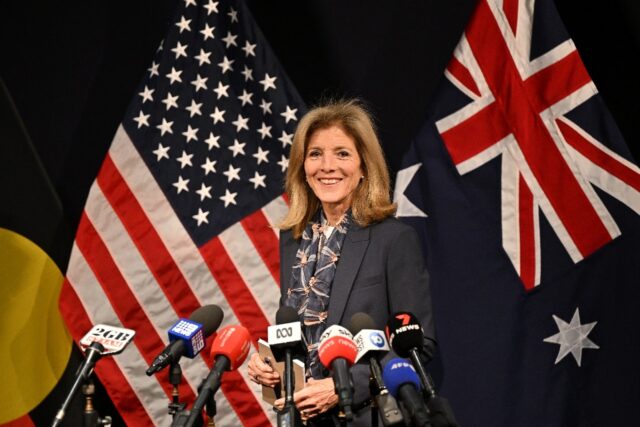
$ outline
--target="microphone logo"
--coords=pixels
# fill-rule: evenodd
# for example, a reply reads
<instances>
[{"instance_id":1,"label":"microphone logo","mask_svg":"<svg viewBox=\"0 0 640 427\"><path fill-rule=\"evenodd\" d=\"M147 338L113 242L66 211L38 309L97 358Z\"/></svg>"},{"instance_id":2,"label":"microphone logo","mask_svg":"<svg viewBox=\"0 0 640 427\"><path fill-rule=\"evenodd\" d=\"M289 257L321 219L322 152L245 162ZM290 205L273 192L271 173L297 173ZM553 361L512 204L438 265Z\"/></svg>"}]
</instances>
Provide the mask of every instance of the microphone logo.
<instances>
[{"instance_id":1,"label":"microphone logo","mask_svg":"<svg viewBox=\"0 0 640 427\"><path fill-rule=\"evenodd\" d=\"M405 326L410 323L411 317L409 314L402 313L395 315L396 319L397 319L401 321L401 325L404 326Z\"/></svg>"},{"instance_id":2,"label":"microphone logo","mask_svg":"<svg viewBox=\"0 0 640 427\"><path fill-rule=\"evenodd\" d=\"M385 340L381 333L377 332L375 332L370 335L370 342L375 346L379 348L383 348Z\"/></svg>"},{"instance_id":3,"label":"microphone logo","mask_svg":"<svg viewBox=\"0 0 640 427\"><path fill-rule=\"evenodd\" d=\"M285 328L281 328L276 330L276 337L279 338L285 338L290 337L294 334L293 333L292 327L289 327Z\"/></svg>"}]
</instances>

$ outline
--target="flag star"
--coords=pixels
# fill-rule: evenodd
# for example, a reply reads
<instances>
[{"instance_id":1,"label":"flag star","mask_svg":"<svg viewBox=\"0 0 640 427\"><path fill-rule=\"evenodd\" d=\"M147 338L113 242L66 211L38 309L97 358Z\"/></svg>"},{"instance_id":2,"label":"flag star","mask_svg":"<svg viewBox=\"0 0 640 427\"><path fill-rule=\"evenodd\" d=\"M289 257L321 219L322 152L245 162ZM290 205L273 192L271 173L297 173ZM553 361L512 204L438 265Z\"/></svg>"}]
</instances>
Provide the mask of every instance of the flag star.
<instances>
[{"instance_id":1,"label":"flag star","mask_svg":"<svg viewBox=\"0 0 640 427\"><path fill-rule=\"evenodd\" d=\"M209 135L209 136L205 141L209 147L209 151L210 150L214 147L220 148L219 141L218 141L220 137L219 136L215 136L211 131Z\"/></svg>"},{"instance_id":2,"label":"flag star","mask_svg":"<svg viewBox=\"0 0 640 427\"><path fill-rule=\"evenodd\" d=\"M182 82L181 75L182 71L181 70L179 71L172 67L171 72L165 76L170 79L170 83L173 84L175 81Z\"/></svg>"},{"instance_id":3,"label":"flag star","mask_svg":"<svg viewBox=\"0 0 640 427\"><path fill-rule=\"evenodd\" d=\"M215 28L216 27L211 27L207 24L205 24L205 28L199 32L202 34L203 34L205 42L207 40L209 39L207 38L215 39L213 32Z\"/></svg>"},{"instance_id":4,"label":"flag star","mask_svg":"<svg viewBox=\"0 0 640 427\"><path fill-rule=\"evenodd\" d=\"M228 71L233 71L233 69L232 65L235 60L230 60L225 56L224 55L223 61L218 64L218 66L220 66L222 70L222 74L223 74Z\"/></svg>"},{"instance_id":5,"label":"flag star","mask_svg":"<svg viewBox=\"0 0 640 427\"><path fill-rule=\"evenodd\" d=\"M263 89L265 92L270 88L276 89L275 82L277 78L276 76L272 77L271 78L267 72L264 79L259 82L263 85Z\"/></svg>"},{"instance_id":6,"label":"flag star","mask_svg":"<svg viewBox=\"0 0 640 427\"><path fill-rule=\"evenodd\" d=\"M558 328L559 332L556 334L546 338L542 341L560 345L559 352L554 364L558 363L566 356L571 353L575 360L578 366L581 366L582 350L586 348L597 349L600 347L589 339L588 335L598 322L585 324L581 324L579 310L577 307L569 324L554 314L552 316Z\"/></svg>"},{"instance_id":7,"label":"flag star","mask_svg":"<svg viewBox=\"0 0 640 427\"><path fill-rule=\"evenodd\" d=\"M394 191L394 200L397 204L397 208L396 217L427 217L427 214L411 202L404 193L422 164L418 163L401 170L397 173Z\"/></svg>"},{"instance_id":8,"label":"flag star","mask_svg":"<svg viewBox=\"0 0 640 427\"><path fill-rule=\"evenodd\" d=\"M232 23L234 22L238 22L238 15L237 17L238 12L232 7L230 7L230 11L228 12L228 16L229 16Z\"/></svg>"},{"instance_id":9,"label":"flag star","mask_svg":"<svg viewBox=\"0 0 640 427\"><path fill-rule=\"evenodd\" d=\"M161 136L168 132L168 133L173 134L172 127L172 126L174 122L172 121L168 122L164 117L161 124L156 126L161 132Z\"/></svg>"},{"instance_id":10,"label":"flag star","mask_svg":"<svg viewBox=\"0 0 640 427\"><path fill-rule=\"evenodd\" d=\"M265 181L266 175L260 175L257 171L254 173L254 177L248 180L254 184L254 189L256 189L259 187L266 187Z\"/></svg>"},{"instance_id":11,"label":"flag star","mask_svg":"<svg viewBox=\"0 0 640 427\"><path fill-rule=\"evenodd\" d=\"M195 115L201 115L201 109L202 103L196 103L193 99L190 106L185 108L190 112L190 117L192 117Z\"/></svg>"},{"instance_id":12,"label":"flag star","mask_svg":"<svg viewBox=\"0 0 640 427\"><path fill-rule=\"evenodd\" d=\"M138 124L137 128L140 129L143 125L148 127L149 126L148 119L150 116L149 114L145 114L144 115L142 111L140 111L138 117L135 117L133 120L137 122Z\"/></svg>"},{"instance_id":13,"label":"flag star","mask_svg":"<svg viewBox=\"0 0 640 427\"><path fill-rule=\"evenodd\" d=\"M196 94L200 89L207 89L206 82L209 79L206 77L201 77L198 73L196 79L191 82L191 84L195 86L195 90Z\"/></svg>"},{"instance_id":14,"label":"flag star","mask_svg":"<svg viewBox=\"0 0 640 427\"><path fill-rule=\"evenodd\" d=\"M239 142L237 139L234 139L234 143L228 147L227 148L231 151L232 151L234 159L238 154L240 154L245 155L244 148L244 146L247 144Z\"/></svg>"},{"instance_id":15,"label":"flag star","mask_svg":"<svg viewBox=\"0 0 640 427\"><path fill-rule=\"evenodd\" d=\"M209 211L204 211L203 212L201 208L198 208L198 212L197 214L192 216L197 222L198 227L199 226L203 223L209 223L208 219Z\"/></svg>"},{"instance_id":16,"label":"flag star","mask_svg":"<svg viewBox=\"0 0 640 427\"><path fill-rule=\"evenodd\" d=\"M267 126L266 123L263 122L260 129L259 128L257 132L261 135L261 139L265 140L263 139L268 136L270 138L272 137L271 132L271 130L272 126Z\"/></svg>"},{"instance_id":17,"label":"flag star","mask_svg":"<svg viewBox=\"0 0 640 427\"><path fill-rule=\"evenodd\" d=\"M257 152L251 156L255 157L257 160L257 164L259 165L263 162L268 163L269 162L267 156L269 152L269 150L264 150L260 147L258 147L258 152Z\"/></svg>"},{"instance_id":18,"label":"flag star","mask_svg":"<svg viewBox=\"0 0 640 427\"><path fill-rule=\"evenodd\" d=\"M195 6L197 5L196 0L185 0L185 7L187 7L191 5Z\"/></svg>"},{"instance_id":19,"label":"flag star","mask_svg":"<svg viewBox=\"0 0 640 427\"><path fill-rule=\"evenodd\" d=\"M156 51L157 52L159 52L163 50L164 40L161 40L159 45Z\"/></svg>"},{"instance_id":20,"label":"flag star","mask_svg":"<svg viewBox=\"0 0 640 427\"><path fill-rule=\"evenodd\" d=\"M215 166L217 162L218 161L213 161L206 157L206 161L201 166L204 170L205 176L206 176L210 173L215 173L216 171Z\"/></svg>"},{"instance_id":21,"label":"flag star","mask_svg":"<svg viewBox=\"0 0 640 427\"><path fill-rule=\"evenodd\" d=\"M172 184L173 186L177 188L177 194L179 194L183 191L189 192L188 187L189 179L184 179L180 176L179 175L178 180L178 181Z\"/></svg>"},{"instance_id":22,"label":"flag star","mask_svg":"<svg viewBox=\"0 0 640 427\"><path fill-rule=\"evenodd\" d=\"M181 156L176 159L181 165L181 169L183 169L187 166L192 166L192 164L191 160L193 156L193 154L187 154L183 149Z\"/></svg>"},{"instance_id":23,"label":"flag star","mask_svg":"<svg viewBox=\"0 0 640 427\"><path fill-rule=\"evenodd\" d=\"M200 51L199 55L194 56L198 60L200 67L204 63L211 64L211 62L209 58L211 54L211 52L206 52L202 49L200 49Z\"/></svg>"},{"instance_id":24,"label":"flag star","mask_svg":"<svg viewBox=\"0 0 640 427\"><path fill-rule=\"evenodd\" d=\"M284 131L282 131L282 136L278 138L279 142L280 140L284 149L288 145L292 145L292 140L293 134L289 134Z\"/></svg>"},{"instance_id":25,"label":"flag star","mask_svg":"<svg viewBox=\"0 0 640 427\"><path fill-rule=\"evenodd\" d=\"M217 95L217 99L219 99L222 97L228 97L228 92L229 85L223 85L221 81L218 82L218 86L217 88L213 90Z\"/></svg>"},{"instance_id":26,"label":"flag star","mask_svg":"<svg viewBox=\"0 0 640 427\"><path fill-rule=\"evenodd\" d=\"M199 129L197 128L192 128L189 124L188 127L186 131L181 134L186 137L186 141L187 143L193 140L197 141L197 133Z\"/></svg>"},{"instance_id":27,"label":"flag star","mask_svg":"<svg viewBox=\"0 0 640 427\"><path fill-rule=\"evenodd\" d=\"M285 118L285 122L287 123L291 120L297 121L297 117L296 116L297 108L291 109L287 104L286 109L286 111L280 114Z\"/></svg>"},{"instance_id":28,"label":"flag star","mask_svg":"<svg viewBox=\"0 0 640 427\"><path fill-rule=\"evenodd\" d=\"M266 115L267 113L271 114L272 113L271 108L272 102L268 102L264 99L263 99L260 106L263 112L263 115Z\"/></svg>"},{"instance_id":29,"label":"flag star","mask_svg":"<svg viewBox=\"0 0 640 427\"><path fill-rule=\"evenodd\" d=\"M241 169L242 168L234 168L230 163L227 171L222 172L228 179L229 184L233 179L240 180L239 173Z\"/></svg>"},{"instance_id":30,"label":"flag star","mask_svg":"<svg viewBox=\"0 0 640 427\"><path fill-rule=\"evenodd\" d=\"M164 100L160 101L166 105L166 109L167 111L172 107L173 107L177 108L178 106L176 101L178 100L178 95L174 96L172 96L170 92L169 93L168 91L167 96Z\"/></svg>"},{"instance_id":31,"label":"flag star","mask_svg":"<svg viewBox=\"0 0 640 427\"><path fill-rule=\"evenodd\" d=\"M218 11L217 7L219 3L220 2L214 2L211 0L209 0L208 4L203 7L206 9L207 9L207 15L209 15L214 12L218 13Z\"/></svg>"},{"instance_id":32,"label":"flag star","mask_svg":"<svg viewBox=\"0 0 640 427\"><path fill-rule=\"evenodd\" d=\"M281 171L284 172L285 172L288 167L288 163L289 163L288 159L283 155L282 154L281 159L277 164L281 166Z\"/></svg>"},{"instance_id":33,"label":"flag star","mask_svg":"<svg viewBox=\"0 0 640 427\"><path fill-rule=\"evenodd\" d=\"M169 146L163 146L160 142L157 149L152 152L157 156L157 161L159 161L163 158L169 159L168 152L170 148Z\"/></svg>"},{"instance_id":34,"label":"flag star","mask_svg":"<svg viewBox=\"0 0 640 427\"><path fill-rule=\"evenodd\" d=\"M227 49L228 48L232 45L237 46L236 40L237 36L238 35L233 35L229 30L226 37L222 39L225 43Z\"/></svg>"},{"instance_id":35,"label":"flag star","mask_svg":"<svg viewBox=\"0 0 640 427\"><path fill-rule=\"evenodd\" d=\"M248 41L245 41L245 45L242 49L245 53L246 57L253 56L255 57L255 49L257 45L258 44L252 44Z\"/></svg>"},{"instance_id":36,"label":"flag star","mask_svg":"<svg viewBox=\"0 0 640 427\"><path fill-rule=\"evenodd\" d=\"M245 65L244 67L244 71L241 72L241 74L243 74L245 78L245 82L251 80L253 81L254 79L252 74L253 72L254 71Z\"/></svg>"},{"instance_id":37,"label":"flag star","mask_svg":"<svg viewBox=\"0 0 640 427\"><path fill-rule=\"evenodd\" d=\"M174 24L180 28L180 35L184 30L188 31L191 31L190 25L191 19L187 20L186 20L184 16L181 16L181 18L180 22Z\"/></svg>"},{"instance_id":38,"label":"flag star","mask_svg":"<svg viewBox=\"0 0 640 427\"><path fill-rule=\"evenodd\" d=\"M155 75L159 75L159 70L158 72L159 64L155 63L155 61L153 61L151 66L148 70L150 73L150 77L154 76Z\"/></svg>"},{"instance_id":39,"label":"flag star","mask_svg":"<svg viewBox=\"0 0 640 427\"><path fill-rule=\"evenodd\" d=\"M230 204L236 205L235 197L236 197L238 193L236 192L232 193L227 189L225 189L225 195L220 197L221 198L219 199L224 201L224 207L226 208Z\"/></svg>"},{"instance_id":40,"label":"flag star","mask_svg":"<svg viewBox=\"0 0 640 427\"><path fill-rule=\"evenodd\" d=\"M170 50L175 53L175 59L177 59L181 56L187 57L186 49L188 46L187 44L183 45L178 41L176 47Z\"/></svg>"},{"instance_id":41,"label":"flag star","mask_svg":"<svg viewBox=\"0 0 640 427\"><path fill-rule=\"evenodd\" d=\"M245 106L246 103L253 105L251 98L253 95L253 94L246 91L246 89L243 89L243 92L241 96L238 96L238 98L241 102L242 100L242 106Z\"/></svg>"},{"instance_id":42,"label":"flag star","mask_svg":"<svg viewBox=\"0 0 640 427\"><path fill-rule=\"evenodd\" d=\"M225 110L219 110L217 106L216 106L214 112L209 116L213 118L214 122L215 125L219 122L225 123L223 122L225 122L224 118Z\"/></svg>"},{"instance_id":43,"label":"flag star","mask_svg":"<svg viewBox=\"0 0 640 427\"><path fill-rule=\"evenodd\" d=\"M140 92L139 95L143 97L142 101L143 105L146 101L153 101L153 99L152 95L155 90L156 89L150 89L145 85L143 92Z\"/></svg>"},{"instance_id":44,"label":"flag star","mask_svg":"<svg viewBox=\"0 0 640 427\"><path fill-rule=\"evenodd\" d=\"M202 201L206 198L210 198L212 197L210 193L212 187L210 186L206 186L203 182L200 189L195 192L200 195L200 200Z\"/></svg>"},{"instance_id":45,"label":"flag star","mask_svg":"<svg viewBox=\"0 0 640 427\"><path fill-rule=\"evenodd\" d=\"M236 132L238 132L243 129L244 129L248 130L248 126L247 124L249 119L248 118L244 118L241 114L238 114L238 119L232 122L236 127Z\"/></svg>"}]
</instances>

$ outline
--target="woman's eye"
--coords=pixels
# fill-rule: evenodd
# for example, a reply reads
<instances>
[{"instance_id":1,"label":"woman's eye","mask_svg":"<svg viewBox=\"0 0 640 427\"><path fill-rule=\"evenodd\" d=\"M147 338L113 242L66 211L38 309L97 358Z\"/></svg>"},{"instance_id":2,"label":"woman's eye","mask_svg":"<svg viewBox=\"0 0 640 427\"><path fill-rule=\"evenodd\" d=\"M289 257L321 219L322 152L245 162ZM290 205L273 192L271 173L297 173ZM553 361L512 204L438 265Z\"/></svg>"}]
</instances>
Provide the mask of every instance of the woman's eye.
<instances>
[{"instance_id":1,"label":"woman's eye","mask_svg":"<svg viewBox=\"0 0 640 427\"><path fill-rule=\"evenodd\" d=\"M313 157L311 158L318 157L320 154L320 152L316 150L313 150L308 153L308 157Z\"/></svg>"},{"instance_id":2,"label":"woman's eye","mask_svg":"<svg viewBox=\"0 0 640 427\"><path fill-rule=\"evenodd\" d=\"M338 152L338 157L345 158L350 156L350 153L347 151L343 150Z\"/></svg>"}]
</instances>

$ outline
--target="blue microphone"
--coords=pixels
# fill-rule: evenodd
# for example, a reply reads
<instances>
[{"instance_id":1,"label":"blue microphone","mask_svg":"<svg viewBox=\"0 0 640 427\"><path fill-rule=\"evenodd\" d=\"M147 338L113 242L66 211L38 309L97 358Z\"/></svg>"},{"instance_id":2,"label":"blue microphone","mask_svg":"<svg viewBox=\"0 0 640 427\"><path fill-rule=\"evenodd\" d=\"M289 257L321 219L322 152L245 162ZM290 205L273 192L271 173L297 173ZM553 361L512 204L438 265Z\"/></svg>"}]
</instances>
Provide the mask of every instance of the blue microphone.
<instances>
[{"instance_id":1,"label":"blue microphone","mask_svg":"<svg viewBox=\"0 0 640 427\"><path fill-rule=\"evenodd\" d=\"M400 358L394 358L387 363L383 370L383 380L389 392L403 403L413 421L413 425L421 427L424 426L431 426L427 410L421 394L421 382L413 366L408 360Z\"/></svg>"},{"instance_id":2,"label":"blue microphone","mask_svg":"<svg viewBox=\"0 0 640 427\"><path fill-rule=\"evenodd\" d=\"M168 334L170 342L160 354L155 358L150 367L146 370L146 374L150 376L154 373L173 363L177 363L181 356L186 356L193 359L205 346L205 339L210 335L217 330L223 318L223 313L220 307L213 304L201 307L193 312L189 319L180 319L169 329Z\"/></svg>"}]
</instances>

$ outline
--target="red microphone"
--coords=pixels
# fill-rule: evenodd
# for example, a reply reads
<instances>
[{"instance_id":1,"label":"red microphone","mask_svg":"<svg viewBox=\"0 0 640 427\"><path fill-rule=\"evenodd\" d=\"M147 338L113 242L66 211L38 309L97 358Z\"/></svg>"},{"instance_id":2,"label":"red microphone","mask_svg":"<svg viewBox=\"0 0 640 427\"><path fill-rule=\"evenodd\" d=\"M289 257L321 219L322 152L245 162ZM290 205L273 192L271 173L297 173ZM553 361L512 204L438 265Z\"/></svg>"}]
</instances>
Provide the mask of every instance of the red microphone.
<instances>
[{"instance_id":1,"label":"red microphone","mask_svg":"<svg viewBox=\"0 0 640 427\"><path fill-rule=\"evenodd\" d=\"M352 334L345 328L338 325L332 325L323 334L320 339L318 350L319 359L324 366L332 371L332 376L334 381L335 391L339 398L339 404L344 414L344 418L348 421L353 420L353 414L352 410L354 387L349 368L355 361L357 353L357 347L353 340Z\"/></svg>"},{"instance_id":2,"label":"red microphone","mask_svg":"<svg viewBox=\"0 0 640 427\"><path fill-rule=\"evenodd\" d=\"M214 365L204 381L185 426L193 426L197 417L201 414L203 408L206 402L220 387L223 372L237 369L245 360L248 354L250 347L250 335L248 330L244 327L240 325L231 325L223 328L219 331L212 344L211 355L214 359Z\"/></svg>"}]
</instances>

